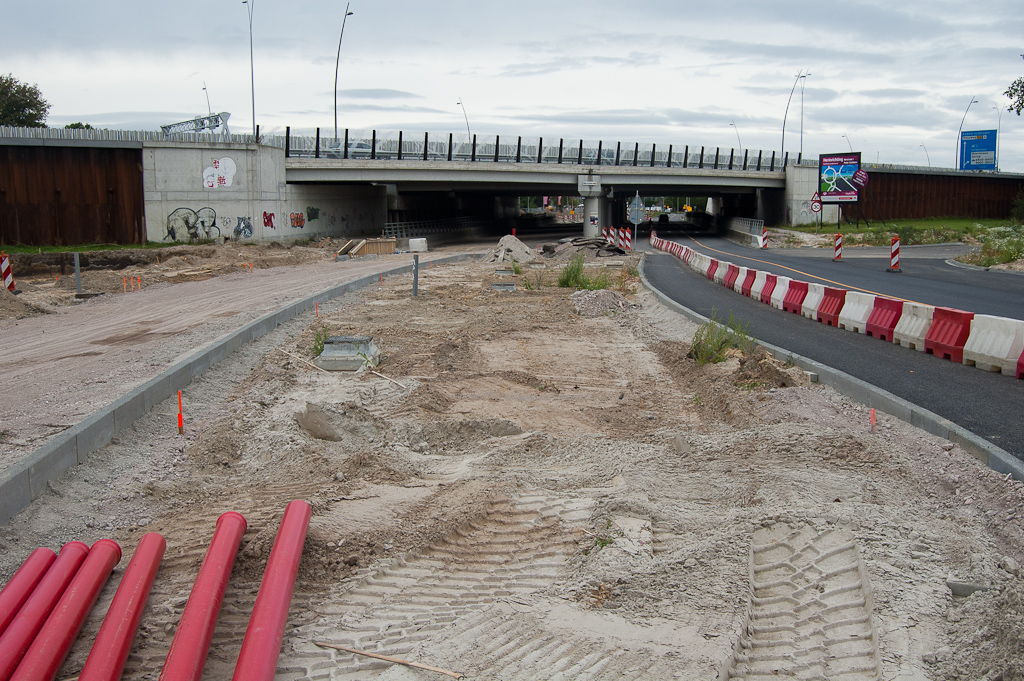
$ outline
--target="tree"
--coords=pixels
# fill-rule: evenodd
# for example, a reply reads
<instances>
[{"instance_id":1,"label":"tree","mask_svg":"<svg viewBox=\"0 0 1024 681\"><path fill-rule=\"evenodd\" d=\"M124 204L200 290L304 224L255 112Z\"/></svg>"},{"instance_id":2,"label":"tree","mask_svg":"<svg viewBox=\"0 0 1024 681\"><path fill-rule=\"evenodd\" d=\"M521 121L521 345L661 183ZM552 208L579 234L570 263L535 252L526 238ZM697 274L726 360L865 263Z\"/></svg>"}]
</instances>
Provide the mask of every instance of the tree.
<instances>
[{"instance_id":1,"label":"tree","mask_svg":"<svg viewBox=\"0 0 1024 681\"><path fill-rule=\"evenodd\" d=\"M1016 112L1019 117L1023 108L1024 110L1024 77L1021 77L1012 83L1009 88L1004 94L1011 100L1011 102L1008 110ZM1021 54L1022 58L1024 58L1024 54Z\"/></svg>"},{"instance_id":2,"label":"tree","mask_svg":"<svg viewBox=\"0 0 1024 681\"><path fill-rule=\"evenodd\" d=\"M29 85L19 82L11 73L6 76L0 75L0 126L35 127L45 127L45 120L51 105L43 99L41 93L36 85Z\"/></svg>"},{"instance_id":3,"label":"tree","mask_svg":"<svg viewBox=\"0 0 1024 681\"><path fill-rule=\"evenodd\" d=\"M79 122L73 122L75 123L66 124L64 129L93 129L93 125L92 127L91 124Z\"/></svg>"}]
</instances>

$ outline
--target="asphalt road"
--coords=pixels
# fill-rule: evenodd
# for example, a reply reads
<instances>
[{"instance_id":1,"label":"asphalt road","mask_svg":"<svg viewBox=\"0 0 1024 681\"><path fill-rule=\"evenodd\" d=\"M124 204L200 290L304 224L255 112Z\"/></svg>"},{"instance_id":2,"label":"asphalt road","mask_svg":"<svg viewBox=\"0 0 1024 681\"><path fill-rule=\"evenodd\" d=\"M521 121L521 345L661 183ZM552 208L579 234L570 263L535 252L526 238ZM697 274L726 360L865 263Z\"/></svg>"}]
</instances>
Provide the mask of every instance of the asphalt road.
<instances>
[{"instance_id":1,"label":"asphalt road","mask_svg":"<svg viewBox=\"0 0 1024 681\"><path fill-rule=\"evenodd\" d=\"M645 243L640 246L649 252L644 268L650 283L675 301L710 318L713 312L722 320L735 313L754 337L841 370L942 416L1024 460L1024 381L958 364L857 333L841 330L752 300L699 275L673 256L654 251ZM882 291L892 295L913 291L918 301L949 306L960 300L964 309L1024 318L1024 314L1013 314L1000 305L999 300L1021 311L1020 293L1024 277L959 269L945 265L942 259L907 259L905 270L915 276L888 275L898 280ZM821 258L799 258L794 255L771 254L779 263L809 272L846 268L841 280L846 285L861 281L876 288L885 269L876 277L869 272L872 258L856 258L840 265ZM720 239L698 239L705 245L759 258L764 254ZM774 271L772 267L717 255L738 264ZM693 241L683 238L678 241L695 248ZM1006 283L1011 290L1006 292L1000 285Z\"/></svg>"},{"instance_id":2,"label":"asphalt road","mask_svg":"<svg viewBox=\"0 0 1024 681\"><path fill-rule=\"evenodd\" d=\"M964 245L912 246L901 248L901 273L888 272L889 248L844 248L843 262L832 262L833 249L811 248L776 250L760 250L742 246L731 241L715 237L668 237L714 258L730 261L735 264L807 281L889 296L925 304L959 309L976 313L1024 319L1024 274L966 268L949 265L945 262L968 249Z\"/></svg>"}]
</instances>

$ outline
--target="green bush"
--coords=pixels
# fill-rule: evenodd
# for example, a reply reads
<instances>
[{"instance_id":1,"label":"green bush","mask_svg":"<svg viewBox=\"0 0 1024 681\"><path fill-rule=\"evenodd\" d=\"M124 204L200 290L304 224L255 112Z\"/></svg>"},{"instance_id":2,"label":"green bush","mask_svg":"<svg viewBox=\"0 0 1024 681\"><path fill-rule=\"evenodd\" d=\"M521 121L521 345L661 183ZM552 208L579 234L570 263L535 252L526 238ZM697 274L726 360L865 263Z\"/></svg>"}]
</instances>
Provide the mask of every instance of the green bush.
<instances>
[{"instance_id":1,"label":"green bush","mask_svg":"<svg viewBox=\"0 0 1024 681\"><path fill-rule=\"evenodd\" d=\"M1024 226L1018 224L1011 227L1002 227L990 229L982 239L982 245L979 250L961 257L961 261L985 267L1006 263L1024 258Z\"/></svg>"},{"instance_id":2,"label":"green bush","mask_svg":"<svg viewBox=\"0 0 1024 681\"><path fill-rule=\"evenodd\" d=\"M318 357L323 352L325 341L330 336L326 328L318 328L315 332L312 349L314 357Z\"/></svg>"},{"instance_id":3,"label":"green bush","mask_svg":"<svg viewBox=\"0 0 1024 681\"><path fill-rule=\"evenodd\" d=\"M722 362L727 358L729 349L735 348L746 354L750 354L756 346L756 342L749 334L745 325L731 313L728 321L724 324L718 322L714 308L711 319L700 326L695 334L689 354L699 365Z\"/></svg>"},{"instance_id":4,"label":"green bush","mask_svg":"<svg viewBox=\"0 0 1024 681\"><path fill-rule=\"evenodd\" d=\"M584 254L580 252L573 256L558 277L558 287L590 290L606 289L609 285L609 280L607 274L603 273L594 279L584 272Z\"/></svg>"}]
</instances>

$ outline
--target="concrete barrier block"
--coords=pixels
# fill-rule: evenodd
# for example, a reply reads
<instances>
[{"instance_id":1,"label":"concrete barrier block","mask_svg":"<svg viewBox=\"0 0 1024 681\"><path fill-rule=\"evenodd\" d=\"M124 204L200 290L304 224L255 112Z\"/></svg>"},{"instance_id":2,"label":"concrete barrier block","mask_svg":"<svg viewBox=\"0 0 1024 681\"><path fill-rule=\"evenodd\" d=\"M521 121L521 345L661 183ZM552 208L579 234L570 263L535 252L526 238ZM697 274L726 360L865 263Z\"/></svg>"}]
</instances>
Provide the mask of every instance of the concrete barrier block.
<instances>
[{"instance_id":1,"label":"concrete barrier block","mask_svg":"<svg viewBox=\"0 0 1024 681\"><path fill-rule=\"evenodd\" d=\"M1014 377L1018 360L1024 350L1024 321L987 315L975 315L971 325L970 335L963 349L963 364L976 366L981 369L989 371L997 371Z\"/></svg>"},{"instance_id":2,"label":"concrete barrier block","mask_svg":"<svg viewBox=\"0 0 1024 681\"><path fill-rule=\"evenodd\" d=\"M123 397L114 402L109 408L112 409L114 420L114 432L115 434L132 424L146 413L145 404L145 397L143 392L140 388L136 388Z\"/></svg>"},{"instance_id":3,"label":"concrete barrier block","mask_svg":"<svg viewBox=\"0 0 1024 681\"><path fill-rule=\"evenodd\" d=\"M893 342L898 343L902 346L924 352L925 348L925 339L931 325L935 308L931 306L905 302L903 306L903 313L893 332Z\"/></svg>"},{"instance_id":4,"label":"concrete barrier block","mask_svg":"<svg viewBox=\"0 0 1024 681\"><path fill-rule=\"evenodd\" d=\"M47 482L60 476L64 471L78 463L76 433L66 432L62 433L35 451L28 460L29 476L29 492L32 499L37 498L45 491Z\"/></svg>"},{"instance_id":5,"label":"concrete barrier block","mask_svg":"<svg viewBox=\"0 0 1024 681\"><path fill-rule=\"evenodd\" d=\"M766 280L766 273L762 271L755 271L755 277L750 289L749 296L756 300L760 300Z\"/></svg>"},{"instance_id":6,"label":"concrete barrier block","mask_svg":"<svg viewBox=\"0 0 1024 681\"><path fill-rule=\"evenodd\" d=\"M144 408L147 412L168 397L171 393L169 376L165 373L161 374L140 386L144 397Z\"/></svg>"},{"instance_id":7,"label":"concrete barrier block","mask_svg":"<svg viewBox=\"0 0 1024 681\"><path fill-rule=\"evenodd\" d=\"M854 291L847 291L845 302L838 318L839 328L864 334L866 330L867 321L871 314L874 307L875 295Z\"/></svg>"},{"instance_id":8,"label":"concrete barrier block","mask_svg":"<svg viewBox=\"0 0 1024 681\"><path fill-rule=\"evenodd\" d=\"M787 294L788 296L789 286L792 280L790 278L781 276L776 276L776 284L771 296L771 305L776 308L782 310Z\"/></svg>"},{"instance_id":9,"label":"concrete barrier block","mask_svg":"<svg viewBox=\"0 0 1024 681\"><path fill-rule=\"evenodd\" d=\"M109 443L115 433L114 428L115 424L113 410L104 408L98 411L80 423L76 429L76 444L77 460L80 464L93 452Z\"/></svg>"},{"instance_id":10,"label":"concrete barrier block","mask_svg":"<svg viewBox=\"0 0 1024 681\"><path fill-rule=\"evenodd\" d=\"M809 283L807 293L801 305L800 311L802 315L813 320L817 320L819 307L824 299L825 293L825 289L824 285L815 283Z\"/></svg>"},{"instance_id":11,"label":"concrete barrier block","mask_svg":"<svg viewBox=\"0 0 1024 681\"><path fill-rule=\"evenodd\" d=\"M29 505L32 498L30 488L30 476L28 462L21 462L0 473L0 525L4 524Z\"/></svg>"}]
</instances>

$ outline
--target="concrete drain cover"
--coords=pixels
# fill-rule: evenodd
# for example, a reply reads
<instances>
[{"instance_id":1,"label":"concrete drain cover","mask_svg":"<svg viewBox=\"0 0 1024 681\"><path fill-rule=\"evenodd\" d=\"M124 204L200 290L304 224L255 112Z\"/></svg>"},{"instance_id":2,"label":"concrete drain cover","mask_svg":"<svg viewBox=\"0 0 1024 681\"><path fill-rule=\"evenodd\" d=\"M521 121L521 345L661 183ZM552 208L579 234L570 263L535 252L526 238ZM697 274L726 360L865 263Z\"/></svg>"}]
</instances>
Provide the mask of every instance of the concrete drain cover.
<instances>
[{"instance_id":1,"label":"concrete drain cover","mask_svg":"<svg viewBox=\"0 0 1024 681\"><path fill-rule=\"evenodd\" d=\"M507 291L511 292L516 290L516 284L509 282L511 283L492 283L491 286L492 290L501 291Z\"/></svg>"},{"instance_id":2,"label":"concrete drain cover","mask_svg":"<svg viewBox=\"0 0 1024 681\"><path fill-rule=\"evenodd\" d=\"M380 362L381 354L370 336L333 336L327 338L324 343L324 349L315 362L317 366L328 371L356 371L368 364L375 366Z\"/></svg>"},{"instance_id":3,"label":"concrete drain cover","mask_svg":"<svg viewBox=\"0 0 1024 681\"><path fill-rule=\"evenodd\" d=\"M501 276L510 276L514 274L514 270L500 269L495 271L495 274Z\"/></svg>"}]
</instances>

